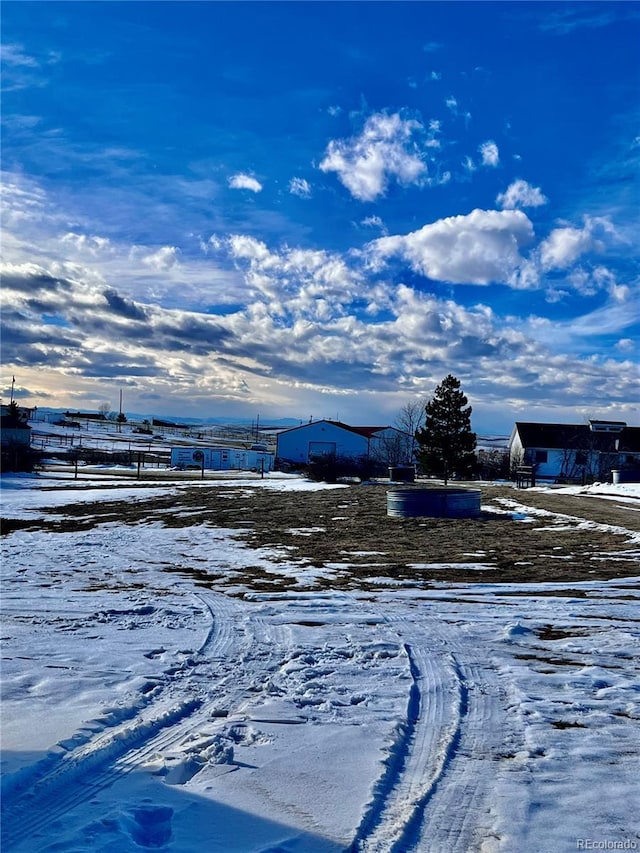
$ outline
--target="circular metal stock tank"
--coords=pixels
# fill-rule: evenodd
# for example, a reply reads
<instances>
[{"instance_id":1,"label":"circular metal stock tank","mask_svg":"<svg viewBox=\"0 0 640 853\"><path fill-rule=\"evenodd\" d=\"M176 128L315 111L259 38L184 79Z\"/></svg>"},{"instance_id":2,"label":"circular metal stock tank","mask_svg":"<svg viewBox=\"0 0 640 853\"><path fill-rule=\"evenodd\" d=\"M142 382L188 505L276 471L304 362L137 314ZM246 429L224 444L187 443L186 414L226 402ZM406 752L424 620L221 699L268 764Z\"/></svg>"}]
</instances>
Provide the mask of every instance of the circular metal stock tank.
<instances>
[{"instance_id":1,"label":"circular metal stock tank","mask_svg":"<svg viewBox=\"0 0 640 853\"><path fill-rule=\"evenodd\" d=\"M457 518L476 517L480 515L481 495L481 490L449 487L436 488L425 489L394 489L387 492L387 515L400 518L424 516L442 518Z\"/></svg>"},{"instance_id":2,"label":"circular metal stock tank","mask_svg":"<svg viewBox=\"0 0 640 853\"><path fill-rule=\"evenodd\" d=\"M415 482L415 466L389 466L389 479L398 482Z\"/></svg>"}]
</instances>

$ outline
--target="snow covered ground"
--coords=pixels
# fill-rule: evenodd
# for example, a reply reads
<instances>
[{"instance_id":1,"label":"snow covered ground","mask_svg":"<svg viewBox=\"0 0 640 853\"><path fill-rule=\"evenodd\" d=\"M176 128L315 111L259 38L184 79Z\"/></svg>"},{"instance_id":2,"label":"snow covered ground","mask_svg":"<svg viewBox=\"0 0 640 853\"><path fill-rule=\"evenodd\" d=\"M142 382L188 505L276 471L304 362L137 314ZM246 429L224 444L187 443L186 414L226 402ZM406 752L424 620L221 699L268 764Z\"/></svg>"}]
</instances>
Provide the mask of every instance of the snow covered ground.
<instances>
[{"instance_id":1,"label":"snow covered ground","mask_svg":"<svg viewBox=\"0 0 640 853\"><path fill-rule=\"evenodd\" d=\"M400 585L381 568L377 592L328 591L317 586L318 567L283 562L283 549L249 549L240 531L202 525L168 527L151 518L131 526L114 521L71 532L17 529L2 539L2 850L26 853L45 851L124 853L149 849L178 853L397 853L401 851L562 853L583 849L640 849L640 585L637 578L562 584L484 584L479 570L477 584ZM63 519L68 504L115 497L107 482L5 476L2 480L2 516L37 521L45 507ZM158 482L117 488L123 501L171 493L179 515L181 490L205 486ZM256 565L291 578L290 592L255 592L242 571ZM320 487L294 478L225 482L225 488L300 489ZM639 487L601 487L614 499L638 502ZM519 518L526 510L526 491L516 493ZM179 569L196 566L201 580ZM625 533L640 547L639 534Z\"/></svg>"}]
</instances>

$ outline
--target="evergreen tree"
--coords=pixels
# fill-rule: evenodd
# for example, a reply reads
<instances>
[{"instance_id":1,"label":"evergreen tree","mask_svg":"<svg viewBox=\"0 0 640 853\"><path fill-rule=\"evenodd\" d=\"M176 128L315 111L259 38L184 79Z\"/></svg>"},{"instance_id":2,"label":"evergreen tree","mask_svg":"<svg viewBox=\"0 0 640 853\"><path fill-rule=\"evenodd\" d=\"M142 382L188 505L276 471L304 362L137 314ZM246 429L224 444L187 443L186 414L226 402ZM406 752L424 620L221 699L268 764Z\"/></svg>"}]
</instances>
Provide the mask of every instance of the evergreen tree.
<instances>
[{"instance_id":1,"label":"evergreen tree","mask_svg":"<svg viewBox=\"0 0 640 853\"><path fill-rule=\"evenodd\" d=\"M461 382L450 373L435 390L434 397L428 401L425 407L425 417L424 426L415 433L418 448L416 455L418 461L425 471L442 475L446 486L450 475L455 473L469 475L475 466L476 434L472 432L470 419L472 407L467 405L468 399L460 389Z\"/></svg>"}]
</instances>

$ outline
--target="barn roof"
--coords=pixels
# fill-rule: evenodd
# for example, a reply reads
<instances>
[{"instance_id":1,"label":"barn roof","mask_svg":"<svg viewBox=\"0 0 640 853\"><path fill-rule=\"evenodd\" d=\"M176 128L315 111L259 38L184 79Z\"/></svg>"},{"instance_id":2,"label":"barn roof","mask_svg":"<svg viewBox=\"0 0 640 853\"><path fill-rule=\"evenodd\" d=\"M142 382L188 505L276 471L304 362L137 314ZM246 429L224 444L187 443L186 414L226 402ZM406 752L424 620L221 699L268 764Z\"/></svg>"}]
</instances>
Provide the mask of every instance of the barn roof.
<instances>
[{"instance_id":1,"label":"barn roof","mask_svg":"<svg viewBox=\"0 0 640 853\"><path fill-rule=\"evenodd\" d=\"M388 425L382 426L352 426L342 422L325 418L298 425L282 431L278 434L280 435L297 430L302 429L322 423L327 423L350 432L361 435L366 438L370 438L379 432L389 429L397 429Z\"/></svg>"}]
</instances>

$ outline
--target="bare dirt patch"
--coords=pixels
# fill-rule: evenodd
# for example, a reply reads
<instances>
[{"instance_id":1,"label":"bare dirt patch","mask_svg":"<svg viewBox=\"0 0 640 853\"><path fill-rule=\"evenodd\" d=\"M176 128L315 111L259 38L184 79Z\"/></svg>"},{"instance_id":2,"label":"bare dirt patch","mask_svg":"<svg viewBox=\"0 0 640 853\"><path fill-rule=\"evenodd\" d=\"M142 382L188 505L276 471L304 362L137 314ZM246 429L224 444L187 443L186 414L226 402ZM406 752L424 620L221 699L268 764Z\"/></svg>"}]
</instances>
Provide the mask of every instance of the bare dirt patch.
<instances>
[{"instance_id":1,"label":"bare dirt patch","mask_svg":"<svg viewBox=\"0 0 640 853\"><path fill-rule=\"evenodd\" d=\"M183 527L200 524L243 530L243 540L254 547L276 547L290 559L320 568L331 566L334 575L325 585L367 587L381 577L413 582L571 582L633 576L640 567L640 515L635 507L607 500L481 484L483 512L479 518L461 519L415 518L399 519L386 516L386 485L354 485L338 489L298 492L210 484L194 488L181 484L177 494L145 498L143 489L135 501L117 500L117 489L111 499L93 503L79 503L43 511L44 518L36 521L3 520L3 532L35 527L52 531L86 530L102 522L136 524L159 521L168 526ZM274 577L260 579L247 577L251 585L274 584Z\"/></svg>"}]
</instances>

